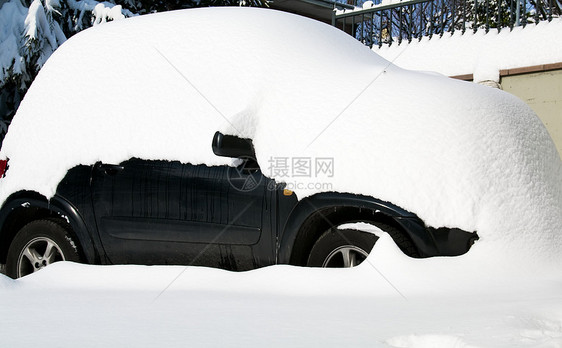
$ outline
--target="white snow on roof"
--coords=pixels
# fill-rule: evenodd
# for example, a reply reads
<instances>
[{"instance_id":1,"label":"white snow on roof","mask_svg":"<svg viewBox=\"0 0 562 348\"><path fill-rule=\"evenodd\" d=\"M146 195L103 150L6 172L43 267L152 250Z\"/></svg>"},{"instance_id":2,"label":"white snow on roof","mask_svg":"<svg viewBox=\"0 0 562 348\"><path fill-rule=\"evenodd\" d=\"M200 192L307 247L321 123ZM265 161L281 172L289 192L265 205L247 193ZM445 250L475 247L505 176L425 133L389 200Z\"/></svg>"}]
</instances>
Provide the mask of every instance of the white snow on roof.
<instances>
[{"instance_id":1,"label":"white snow on roof","mask_svg":"<svg viewBox=\"0 0 562 348\"><path fill-rule=\"evenodd\" d=\"M109 23L81 32L62 45L47 62L24 99L4 141L0 157L10 159L7 175L0 182L0 202L18 190L30 188L50 198L67 170L78 164L92 164L98 161L117 163L133 157L178 160L191 163L230 164L231 160L214 156L210 144L214 131L222 130L254 139L258 160L265 174L289 183L299 198L322 191L317 184L328 184L329 190L365 194L391 202L417 214L431 227L449 226L477 232L498 253L503 250L522 260L560 259L562 220L562 163L546 129L525 103L504 92L440 76L404 70L386 61L342 31L310 19L266 9L212 8L149 15ZM333 159L334 175L285 176L270 166L277 159Z\"/></svg>"},{"instance_id":2,"label":"white snow on roof","mask_svg":"<svg viewBox=\"0 0 562 348\"><path fill-rule=\"evenodd\" d=\"M474 74L474 81L478 82L486 80L499 81L499 71L503 69L517 68L562 62L562 18L555 18L550 22L541 22L537 25L530 24L525 27L515 27L511 32L508 27L503 29L498 33L497 29L491 29L487 35L483 29L474 33L469 29L463 34L458 30L454 34L446 33L442 37L436 36L432 38L424 37L420 41L414 39L409 45L406 40L401 46L396 43L390 46L384 45L380 48L374 47L376 53L405 69L433 71L449 76L469 74Z\"/></svg>"}]
</instances>

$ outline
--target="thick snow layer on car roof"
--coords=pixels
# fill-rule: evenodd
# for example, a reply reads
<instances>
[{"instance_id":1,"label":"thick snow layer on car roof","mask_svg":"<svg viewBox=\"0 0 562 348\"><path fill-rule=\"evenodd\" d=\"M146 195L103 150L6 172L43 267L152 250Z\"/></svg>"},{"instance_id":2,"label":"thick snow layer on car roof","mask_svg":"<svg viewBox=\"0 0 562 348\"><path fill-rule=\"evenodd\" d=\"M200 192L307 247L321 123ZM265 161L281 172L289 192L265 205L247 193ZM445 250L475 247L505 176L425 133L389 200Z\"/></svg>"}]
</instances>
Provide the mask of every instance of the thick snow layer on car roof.
<instances>
[{"instance_id":1,"label":"thick snow layer on car roof","mask_svg":"<svg viewBox=\"0 0 562 348\"><path fill-rule=\"evenodd\" d=\"M92 164L98 161L117 163L133 157L176 160L193 163L230 164L232 160L213 156L210 143L216 129L254 139L257 158L264 173L286 183L301 198L324 190L365 194L391 202L417 214L431 227L455 227L478 232L482 241L491 241L518 254L525 249L533 256L559 257L562 224L562 163L542 123L522 101L502 91L428 74L408 71L392 65L344 33L325 24L274 10L238 8L213 8L155 14L109 23L81 32L61 46L43 68L22 103L4 141L0 156L10 159L8 173L1 183L0 199L4 201L10 194L26 188L51 197L67 170L78 164Z\"/></svg>"}]
</instances>

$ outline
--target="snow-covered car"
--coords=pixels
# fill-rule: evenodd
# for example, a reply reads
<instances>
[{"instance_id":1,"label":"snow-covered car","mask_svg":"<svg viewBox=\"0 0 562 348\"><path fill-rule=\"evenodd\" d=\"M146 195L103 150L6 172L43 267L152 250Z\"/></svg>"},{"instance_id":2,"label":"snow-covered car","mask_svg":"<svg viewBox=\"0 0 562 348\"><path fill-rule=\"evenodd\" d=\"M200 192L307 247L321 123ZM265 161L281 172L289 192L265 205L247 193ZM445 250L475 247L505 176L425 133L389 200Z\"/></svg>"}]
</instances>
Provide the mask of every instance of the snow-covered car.
<instances>
[{"instance_id":1,"label":"snow-covered car","mask_svg":"<svg viewBox=\"0 0 562 348\"><path fill-rule=\"evenodd\" d=\"M131 159L118 164L99 162L93 165L81 165L71 169L57 187L56 193L49 201L34 191L21 191L9 197L0 213L4 228L2 236L9 247L4 252L7 274L15 278L35 272L54 262L63 260L101 264L156 264L197 265L236 270L247 270L279 263L325 267L352 267L364 261L378 238L375 234L342 226L355 222L369 223L390 234L402 250L409 256L459 255L466 252L477 236L457 229L428 229L418 217L392 204L370 197L344 193L324 192L298 201L292 191L264 176L257 165L251 140L216 132L212 145L215 155L243 159L237 167L196 165L172 161Z\"/></svg>"},{"instance_id":2,"label":"snow-covered car","mask_svg":"<svg viewBox=\"0 0 562 348\"><path fill-rule=\"evenodd\" d=\"M511 200L531 205L535 196L543 199L556 196L513 194L509 188L521 188L531 174L536 180L532 190L549 192L548 180L543 180L558 162L527 165L533 158L556 158L556 150L532 146L549 142L547 133L527 106L507 93L433 74L406 71L392 65L343 32L322 23L286 13L263 9L215 8L155 14L109 23L81 32L59 48L41 70L17 112L0 151L4 170L0 185L0 263L5 263L8 276L21 277L60 259L98 264L165 264L204 265L239 271L276 264L347 267L363 262L381 232L387 232L407 255L415 257L463 255L483 232L515 226L526 218L524 210L512 217L495 211L507 191Z\"/></svg>"}]
</instances>

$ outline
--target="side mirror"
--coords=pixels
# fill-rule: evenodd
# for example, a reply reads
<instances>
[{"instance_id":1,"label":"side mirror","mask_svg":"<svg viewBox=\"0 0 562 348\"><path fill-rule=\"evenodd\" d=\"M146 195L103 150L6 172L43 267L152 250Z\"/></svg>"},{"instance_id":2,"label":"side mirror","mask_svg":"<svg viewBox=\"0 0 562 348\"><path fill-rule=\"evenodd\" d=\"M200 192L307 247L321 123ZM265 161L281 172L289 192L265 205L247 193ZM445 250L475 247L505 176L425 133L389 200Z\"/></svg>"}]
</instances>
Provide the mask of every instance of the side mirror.
<instances>
[{"instance_id":1,"label":"side mirror","mask_svg":"<svg viewBox=\"0 0 562 348\"><path fill-rule=\"evenodd\" d=\"M223 134L217 131L213 137L212 146L213 151L215 155L224 157L239 158L248 158L255 159L255 151L251 139L241 138L236 136Z\"/></svg>"}]
</instances>

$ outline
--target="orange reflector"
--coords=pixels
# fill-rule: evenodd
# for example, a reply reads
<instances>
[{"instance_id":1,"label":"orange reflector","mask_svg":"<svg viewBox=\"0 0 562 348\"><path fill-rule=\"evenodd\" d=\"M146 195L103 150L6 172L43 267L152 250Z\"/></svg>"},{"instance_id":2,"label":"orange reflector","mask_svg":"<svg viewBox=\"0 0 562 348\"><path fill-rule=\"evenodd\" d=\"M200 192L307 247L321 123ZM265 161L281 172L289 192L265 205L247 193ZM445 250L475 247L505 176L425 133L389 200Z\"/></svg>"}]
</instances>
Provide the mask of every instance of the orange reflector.
<instances>
[{"instance_id":1,"label":"orange reflector","mask_svg":"<svg viewBox=\"0 0 562 348\"><path fill-rule=\"evenodd\" d=\"M283 192L284 195L287 196L291 196L293 193L293 191L286 189L284 189Z\"/></svg>"}]
</instances>

